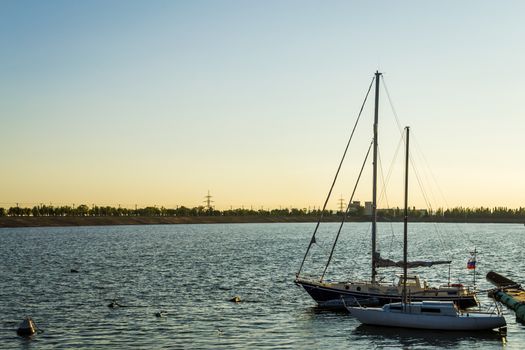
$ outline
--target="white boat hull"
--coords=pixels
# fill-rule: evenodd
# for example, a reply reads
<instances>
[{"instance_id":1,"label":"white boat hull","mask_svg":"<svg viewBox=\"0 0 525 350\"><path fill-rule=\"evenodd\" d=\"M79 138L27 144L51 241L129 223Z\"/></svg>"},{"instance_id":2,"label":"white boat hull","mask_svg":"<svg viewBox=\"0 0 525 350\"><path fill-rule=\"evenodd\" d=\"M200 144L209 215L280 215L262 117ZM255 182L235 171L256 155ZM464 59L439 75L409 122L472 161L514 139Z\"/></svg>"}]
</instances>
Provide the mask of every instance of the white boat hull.
<instances>
[{"instance_id":1,"label":"white boat hull","mask_svg":"<svg viewBox=\"0 0 525 350\"><path fill-rule=\"evenodd\" d=\"M372 325L411 328L441 330L456 330L461 331L472 330L487 330L499 328L505 326L506 322L503 316L494 314L489 315L481 313L471 312L458 315L439 315L413 314L405 312L385 312L383 308L374 308L348 307L349 312L362 323Z\"/></svg>"}]
</instances>

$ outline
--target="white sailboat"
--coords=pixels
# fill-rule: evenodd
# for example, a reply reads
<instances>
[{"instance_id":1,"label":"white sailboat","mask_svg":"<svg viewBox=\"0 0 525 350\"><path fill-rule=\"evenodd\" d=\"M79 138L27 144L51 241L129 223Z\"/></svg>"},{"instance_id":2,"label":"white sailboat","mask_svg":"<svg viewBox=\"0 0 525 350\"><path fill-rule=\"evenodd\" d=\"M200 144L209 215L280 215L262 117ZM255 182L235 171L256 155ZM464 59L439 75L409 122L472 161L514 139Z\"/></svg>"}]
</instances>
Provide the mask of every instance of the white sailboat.
<instances>
[{"instance_id":1,"label":"white sailboat","mask_svg":"<svg viewBox=\"0 0 525 350\"><path fill-rule=\"evenodd\" d=\"M504 317L496 312L492 313L488 312L474 311L460 311L453 302L448 301L436 302L424 302L398 303L387 304L380 308L354 307L347 307L351 314L362 323L371 325L436 330L456 330L460 331L497 329L506 326L506 322Z\"/></svg>"},{"instance_id":2,"label":"white sailboat","mask_svg":"<svg viewBox=\"0 0 525 350\"><path fill-rule=\"evenodd\" d=\"M407 272L408 268L407 257L407 233L408 211L408 173L409 151L409 128L406 126L406 150L405 173L405 204L404 227L404 255L403 260L404 264L402 302L392 303L387 304L380 308L368 307L346 307L349 312L362 323L370 325L439 330L459 330L464 331L487 330L505 327L507 323L496 306L493 312L471 311L460 311L452 301L431 301L409 302L407 294Z\"/></svg>"}]
</instances>

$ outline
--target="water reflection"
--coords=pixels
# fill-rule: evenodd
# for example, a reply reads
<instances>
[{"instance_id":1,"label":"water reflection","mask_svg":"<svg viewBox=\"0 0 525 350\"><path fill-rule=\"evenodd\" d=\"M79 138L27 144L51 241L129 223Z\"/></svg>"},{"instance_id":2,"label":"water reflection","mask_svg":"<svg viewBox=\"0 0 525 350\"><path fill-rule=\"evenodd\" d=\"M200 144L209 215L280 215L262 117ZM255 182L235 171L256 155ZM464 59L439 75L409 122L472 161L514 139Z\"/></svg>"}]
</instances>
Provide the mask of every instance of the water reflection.
<instances>
[{"instance_id":1,"label":"water reflection","mask_svg":"<svg viewBox=\"0 0 525 350\"><path fill-rule=\"evenodd\" d=\"M399 346L405 348L428 348L432 347L443 348L455 348L459 347L464 343L474 343L481 341L495 345L502 344L502 339L498 331L469 332L463 332L459 331L455 332L445 331L412 329L389 327L381 327L361 324L355 328L351 334L355 337L367 337L377 345L384 344L388 344L391 346Z\"/></svg>"}]
</instances>

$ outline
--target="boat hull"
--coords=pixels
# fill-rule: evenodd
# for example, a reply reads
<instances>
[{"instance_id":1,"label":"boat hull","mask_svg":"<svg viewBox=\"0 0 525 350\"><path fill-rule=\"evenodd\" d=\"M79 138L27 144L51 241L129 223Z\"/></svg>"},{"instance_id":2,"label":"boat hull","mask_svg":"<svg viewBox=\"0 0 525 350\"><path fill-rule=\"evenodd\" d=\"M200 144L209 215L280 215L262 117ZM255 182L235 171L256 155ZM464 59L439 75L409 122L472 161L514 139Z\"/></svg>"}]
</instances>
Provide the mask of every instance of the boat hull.
<instances>
[{"instance_id":1,"label":"boat hull","mask_svg":"<svg viewBox=\"0 0 525 350\"><path fill-rule=\"evenodd\" d=\"M362 292L354 290L348 290L338 287L334 287L328 284L320 284L303 280L296 280L296 284L302 286L309 295L317 302L320 307L334 309L345 309L345 305L353 305L370 306L382 306L389 303L401 302L401 293L390 294L366 292ZM421 293L415 293L411 295L411 301L452 301L461 309L477 306L478 302L476 298L473 294L467 295L444 295L429 291Z\"/></svg>"},{"instance_id":2,"label":"boat hull","mask_svg":"<svg viewBox=\"0 0 525 350\"><path fill-rule=\"evenodd\" d=\"M452 316L416 314L398 312L386 312L381 308L348 307L347 308L354 317L364 324L380 326L397 327L420 329L443 330L452 331L473 331L497 329L505 326L506 322L503 316L472 313L467 313L460 315Z\"/></svg>"}]
</instances>

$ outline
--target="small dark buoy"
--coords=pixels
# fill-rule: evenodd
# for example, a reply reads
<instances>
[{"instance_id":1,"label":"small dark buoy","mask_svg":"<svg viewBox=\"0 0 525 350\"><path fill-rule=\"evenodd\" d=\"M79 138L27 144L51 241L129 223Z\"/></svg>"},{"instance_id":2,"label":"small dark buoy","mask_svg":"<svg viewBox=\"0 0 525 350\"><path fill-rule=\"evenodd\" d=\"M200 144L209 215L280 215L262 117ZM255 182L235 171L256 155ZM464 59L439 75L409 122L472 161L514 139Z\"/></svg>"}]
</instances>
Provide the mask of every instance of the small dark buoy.
<instances>
[{"instance_id":1,"label":"small dark buoy","mask_svg":"<svg viewBox=\"0 0 525 350\"><path fill-rule=\"evenodd\" d=\"M35 324L31 317L27 316L20 324L18 329L17 330L17 334L20 336L30 336L34 334L35 334L37 329Z\"/></svg>"},{"instance_id":2,"label":"small dark buoy","mask_svg":"<svg viewBox=\"0 0 525 350\"><path fill-rule=\"evenodd\" d=\"M237 303L241 302L241 298L239 296L236 296L232 297L229 301L236 303Z\"/></svg>"},{"instance_id":3,"label":"small dark buoy","mask_svg":"<svg viewBox=\"0 0 525 350\"><path fill-rule=\"evenodd\" d=\"M111 303L107 305L110 308L122 307L124 305L119 304L116 300L117 299L113 299Z\"/></svg>"},{"instance_id":4,"label":"small dark buoy","mask_svg":"<svg viewBox=\"0 0 525 350\"><path fill-rule=\"evenodd\" d=\"M158 311L160 312L156 312L155 315L157 317L167 317L167 311Z\"/></svg>"},{"instance_id":5,"label":"small dark buoy","mask_svg":"<svg viewBox=\"0 0 525 350\"><path fill-rule=\"evenodd\" d=\"M76 269L70 269L70 273L78 273L80 272Z\"/></svg>"}]
</instances>

